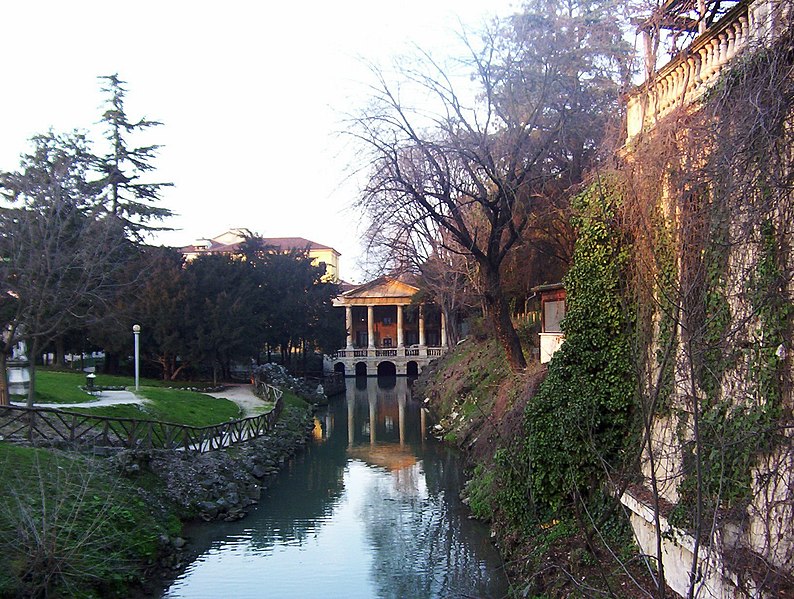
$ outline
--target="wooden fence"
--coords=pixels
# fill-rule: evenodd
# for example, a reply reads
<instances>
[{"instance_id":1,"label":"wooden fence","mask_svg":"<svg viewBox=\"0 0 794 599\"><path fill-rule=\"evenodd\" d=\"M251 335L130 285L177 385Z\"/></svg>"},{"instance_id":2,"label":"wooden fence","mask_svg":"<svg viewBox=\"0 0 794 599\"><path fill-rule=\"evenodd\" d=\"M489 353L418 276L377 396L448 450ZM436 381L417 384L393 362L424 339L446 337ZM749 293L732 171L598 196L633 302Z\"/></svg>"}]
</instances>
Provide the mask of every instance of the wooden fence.
<instances>
[{"instance_id":1,"label":"wooden fence","mask_svg":"<svg viewBox=\"0 0 794 599\"><path fill-rule=\"evenodd\" d=\"M540 311L529 311L531 312L526 312L512 315L512 319L514 326L528 325L532 325L540 322L541 318Z\"/></svg>"},{"instance_id":2,"label":"wooden fence","mask_svg":"<svg viewBox=\"0 0 794 599\"><path fill-rule=\"evenodd\" d=\"M231 446L264 435L272 429L283 408L282 392L278 389L265 384L264 392L275 402L274 408L267 413L210 426L198 427L158 421L94 416L73 411L50 408L33 408L13 406L0 406L0 433L4 438L24 440L35 445L84 445L121 448L149 448L194 451L201 453Z\"/></svg>"}]
</instances>

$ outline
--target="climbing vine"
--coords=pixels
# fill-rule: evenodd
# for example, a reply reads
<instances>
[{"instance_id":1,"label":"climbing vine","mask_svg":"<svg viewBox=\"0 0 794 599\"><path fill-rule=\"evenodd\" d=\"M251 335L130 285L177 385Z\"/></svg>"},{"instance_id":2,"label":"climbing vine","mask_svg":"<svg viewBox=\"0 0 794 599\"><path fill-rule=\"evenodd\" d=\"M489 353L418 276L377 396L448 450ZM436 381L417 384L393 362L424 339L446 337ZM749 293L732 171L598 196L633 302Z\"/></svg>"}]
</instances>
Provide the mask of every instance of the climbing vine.
<instances>
[{"instance_id":1,"label":"climbing vine","mask_svg":"<svg viewBox=\"0 0 794 599\"><path fill-rule=\"evenodd\" d=\"M562 326L566 340L550 362L547 377L526 408L523 458L529 469L525 487L535 508L556 510L575 497L589 496L606 474L605 469L615 469L620 465L632 425L632 412L635 386L630 344L634 320L634 303L624 284L630 245L620 230L617 218L620 201L620 188L616 178L602 178L594 183L575 199L573 207L577 214L574 223L578 233L572 266L564 281L567 294L567 311ZM522 497L520 480L515 482L505 498L517 514L527 502L526 493Z\"/></svg>"}]
</instances>

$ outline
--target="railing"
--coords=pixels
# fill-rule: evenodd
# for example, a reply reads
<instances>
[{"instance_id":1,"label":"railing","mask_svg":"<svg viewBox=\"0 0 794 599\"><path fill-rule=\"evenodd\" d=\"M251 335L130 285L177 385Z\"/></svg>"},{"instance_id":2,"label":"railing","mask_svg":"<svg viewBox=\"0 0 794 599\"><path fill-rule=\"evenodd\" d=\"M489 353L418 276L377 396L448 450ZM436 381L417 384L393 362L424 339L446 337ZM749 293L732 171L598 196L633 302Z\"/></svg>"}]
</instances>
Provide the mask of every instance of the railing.
<instances>
[{"instance_id":1,"label":"railing","mask_svg":"<svg viewBox=\"0 0 794 599\"><path fill-rule=\"evenodd\" d=\"M447 348L443 347L435 347L420 346L416 347L377 348L357 349L341 349L335 352L330 356L334 359L355 358L406 357L435 357L443 355Z\"/></svg>"},{"instance_id":2,"label":"railing","mask_svg":"<svg viewBox=\"0 0 794 599\"><path fill-rule=\"evenodd\" d=\"M35 408L12 406L0 406L0 434L7 439L24 439L33 444L52 444L87 445L122 448L149 448L193 451L201 453L227 447L264 435L272 429L283 408L282 394L279 389L266 385L267 390L275 403L274 408L268 413L205 427L198 427L158 421L92 416L85 413L49 408Z\"/></svg>"},{"instance_id":3,"label":"railing","mask_svg":"<svg viewBox=\"0 0 794 599\"><path fill-rule=\"evenodd\" d=\"M641 132L649 128L677 107L689 104L714 82L725 64L748 46L754 32L758 30L759 15L748 9L750 2L742 2L729 12L717 23L697 38L687 49L683 50L657 73L653 79L638 87L629 97L627 103L627 137L629 141Z\"/></svg>"},{"instance_id":4,"label":"railing","mask_svg":"<svg viewBox=\"0 0 794 599\"><path fill-rule=\"evenodd\" d=\"M530 325L540 323L541 318L540 311L530 311L517 314L513 314L511 317L512 322L514 326L526 325Z\"/></svg>"},{"instance_id":5,"label":"railing","mask_svg":"<svg viewBox=\"0 0 794 599\"><path fill-rule=\"evenodd\" d=\"M271 402L275 404L280 400L283 395L283 391L277 387L274 386L267 383L258 377L254 378L254 393L263 400Z\"/></svg>"}]
</instances>

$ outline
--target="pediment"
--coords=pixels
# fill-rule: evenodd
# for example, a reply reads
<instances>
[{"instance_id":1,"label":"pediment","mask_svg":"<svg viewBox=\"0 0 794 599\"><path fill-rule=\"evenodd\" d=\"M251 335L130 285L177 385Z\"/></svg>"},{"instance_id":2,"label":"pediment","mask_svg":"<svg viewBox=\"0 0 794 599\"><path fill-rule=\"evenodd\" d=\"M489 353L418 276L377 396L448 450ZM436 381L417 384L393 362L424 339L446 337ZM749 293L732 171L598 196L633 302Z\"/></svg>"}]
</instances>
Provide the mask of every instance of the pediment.
<instances>
[{"instance_id":1,"label":"pediment","mask_svg":"<svg viewBox=\"0 0 794 599\"><path fill-rule=\"evenodd\" d=\"M354 303L361 300L394 299L409 302L412 297L419 291L418 287L391 277L382 277L373 281L354 288L342 294L341 299L346 303Z\"/></svg>"}]
</instances>

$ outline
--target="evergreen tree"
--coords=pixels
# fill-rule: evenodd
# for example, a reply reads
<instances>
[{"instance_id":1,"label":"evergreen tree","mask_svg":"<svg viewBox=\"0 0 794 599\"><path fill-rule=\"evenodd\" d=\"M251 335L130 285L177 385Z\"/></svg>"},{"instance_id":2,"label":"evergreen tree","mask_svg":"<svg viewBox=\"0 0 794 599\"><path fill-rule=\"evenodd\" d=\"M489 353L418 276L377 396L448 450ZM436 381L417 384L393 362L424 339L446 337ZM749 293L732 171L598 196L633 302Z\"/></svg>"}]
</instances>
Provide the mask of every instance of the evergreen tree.
<instances>
[{"instance_id":1,"label":"evergreen tree","mask_svg":"<svg viewBox=\"0 0 794 599\"><path fill-rule=\"evenodd\" d=\"M153 221L160 221L172 215L171 210L155 205L161 198L162 189L172 183L154 183L145 181L144 177L156 169L152 163L161 145L134 147L130 145L129 136L163 123L143 118L137 121L132 120L126 112L124 103L126 94L125 82L115 74L98 77L106 83L102 90L108 95L107 106L100 121L105 127L105 137L111 145L106 155L95 156L95 167L102 177L96 182L108 212L121 220L128 234L139 240L148 232L168 229L153 225Z\"/></svg>"}]
</instances>

